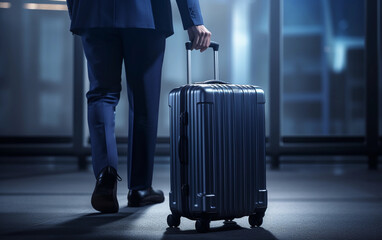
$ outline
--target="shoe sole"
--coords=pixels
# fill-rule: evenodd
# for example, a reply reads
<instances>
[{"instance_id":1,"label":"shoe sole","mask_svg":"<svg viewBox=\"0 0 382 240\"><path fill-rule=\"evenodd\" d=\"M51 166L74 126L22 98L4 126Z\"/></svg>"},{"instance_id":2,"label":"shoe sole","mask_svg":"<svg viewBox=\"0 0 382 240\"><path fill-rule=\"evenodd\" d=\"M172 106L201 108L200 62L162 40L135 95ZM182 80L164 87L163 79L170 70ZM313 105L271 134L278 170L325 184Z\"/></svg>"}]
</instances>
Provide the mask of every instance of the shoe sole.
<instances>
[{"instance_id":1,"label":"shoe sole","mask_svg":"<svg viewBox=\"0 0 382 240\"><path fill-rule=\"evenodd\" d=\"M91 201L91 203L94 209L102 213L117 213L119 209L119 205L117 199L110 199L110 196L100 195L93 195Z\"/></svg>"},{"instance_id":2,"label":"shoe sole","mask_svg":"<svg viewBox=\"0 0 382 240\"><path fill-rule=\"evenodd\" d=\"M128 202L128 207L141 207L149 205L157 204L162 203L164 202L164 198L156 199L154 198L153 198L137 203L133 203L129 201Z\"/></svg>"}]
</instances>

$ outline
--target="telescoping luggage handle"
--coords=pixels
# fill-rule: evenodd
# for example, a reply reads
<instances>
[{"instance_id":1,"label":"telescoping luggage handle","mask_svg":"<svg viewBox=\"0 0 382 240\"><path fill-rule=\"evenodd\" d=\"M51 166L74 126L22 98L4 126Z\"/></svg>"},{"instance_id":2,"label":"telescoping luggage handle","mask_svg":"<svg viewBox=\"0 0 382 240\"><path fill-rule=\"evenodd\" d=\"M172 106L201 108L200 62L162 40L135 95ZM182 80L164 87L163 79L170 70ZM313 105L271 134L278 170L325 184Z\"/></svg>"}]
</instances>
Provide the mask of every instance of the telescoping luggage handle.
<instances>
[{"instance_id":1,"label":"telescoping luggage handle","mask_svg":"<svg viewBox=\"0 0 382 240\"><path fill-rule=\"evenodd\" d=\"M214 52L214 80L212 80L206 81L201 83L206 84L216 84L214 83L222 84L226 84L226 82L220 81L219 78L219 66L218 68L219 62L218 57L219 43L211 41L210 44L209 48L212 48ZM191 57L192 41L191 43L190 41L185 43L186 48L187 52L187 84L190 84L191 80Z\"/></svg>"}]
</instances>

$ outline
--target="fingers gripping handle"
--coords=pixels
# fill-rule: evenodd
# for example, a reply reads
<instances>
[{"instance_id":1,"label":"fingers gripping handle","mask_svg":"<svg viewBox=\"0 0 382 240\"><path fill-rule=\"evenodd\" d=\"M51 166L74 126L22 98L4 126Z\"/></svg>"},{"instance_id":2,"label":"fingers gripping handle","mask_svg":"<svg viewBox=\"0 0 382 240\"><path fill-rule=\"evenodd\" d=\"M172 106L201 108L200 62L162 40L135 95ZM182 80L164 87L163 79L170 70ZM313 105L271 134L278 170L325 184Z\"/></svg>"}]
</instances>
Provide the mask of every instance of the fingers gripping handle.
<instances>
[{"instance_id":1,"label":"fingers gripping handle","mask_svg":"<svg viewBox=\"0 0 382 240\"><path fill-rule=\"evenodd\" d=\"M219 71L218 64L219 66L218 57L219 44L215 42L211 42L209 47L214 49L214 80L219 80ZM187 52L187 84L190 84L191 80L191 56L192 42L186 42L185 44Z\"/></svg>"}]
</instances>

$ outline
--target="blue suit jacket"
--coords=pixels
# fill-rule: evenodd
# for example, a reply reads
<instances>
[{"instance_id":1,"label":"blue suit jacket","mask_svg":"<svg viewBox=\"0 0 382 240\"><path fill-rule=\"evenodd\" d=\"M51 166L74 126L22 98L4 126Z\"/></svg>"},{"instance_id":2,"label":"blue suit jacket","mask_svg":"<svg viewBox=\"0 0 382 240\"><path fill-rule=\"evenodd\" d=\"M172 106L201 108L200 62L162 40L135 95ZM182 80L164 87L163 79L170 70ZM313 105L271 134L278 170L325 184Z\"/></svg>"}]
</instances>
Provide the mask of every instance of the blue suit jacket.
<instances>
[{"instance_id":1,"label":"blue suit jacket","mask_svg":"<svg viewBox=\"0 0 382 240\"><path fill-rule=\"evenodd\" d=\"M72 21L70 30L76 34L80 34L81 30L91 28L143 28L156 29L163 32L168 36L173 34L172 14L171 9L170 0L67 0L69 14ZM181 15L184 29L190 28L190 26L203 24L203 21L198 0L177 0L178 7Z\"/></svg>"}]
</instances>

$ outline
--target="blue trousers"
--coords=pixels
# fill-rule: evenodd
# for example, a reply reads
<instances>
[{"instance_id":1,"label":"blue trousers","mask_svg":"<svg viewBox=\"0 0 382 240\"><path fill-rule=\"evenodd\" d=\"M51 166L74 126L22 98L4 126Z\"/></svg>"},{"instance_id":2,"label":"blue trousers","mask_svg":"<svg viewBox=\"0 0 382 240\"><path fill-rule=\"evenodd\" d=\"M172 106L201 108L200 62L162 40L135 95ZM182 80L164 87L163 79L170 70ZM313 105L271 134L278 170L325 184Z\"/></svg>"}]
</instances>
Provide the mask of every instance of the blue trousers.
<instances>
[{"instance_id":1,"label":"blue trousers","mask_svg":"<svg viewBox=\"0 0 382 240\"><path fill-rule=\"evenodd\" d=\"M118 161L117 147L114 129L115 125L115 110L120 98L122 65L124 62L126 72L129 109L128 154L127 160L128 180L128 187L132 190L138 190L145 189L151 186L152 180L154 155L157 135L158 117L162 66L165 48L165 36L157 31L148 29L103 29L87 29L81 35L84 51L87 59L90 88L86 95L88 103L88 123L90 135L93 168L96 178L104 167L111 166L117 169Z\"/></svg>"}]
</instances>

